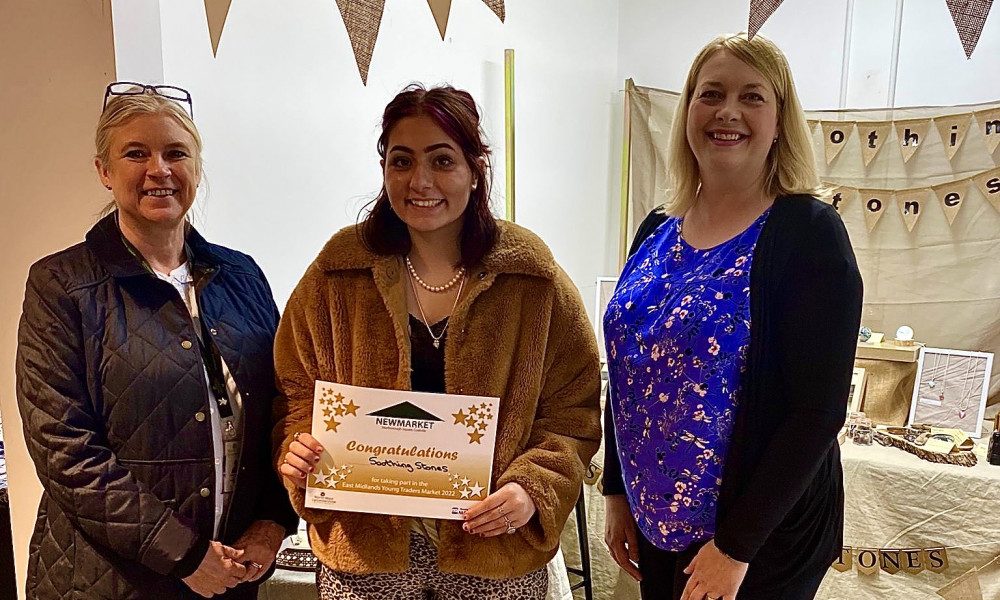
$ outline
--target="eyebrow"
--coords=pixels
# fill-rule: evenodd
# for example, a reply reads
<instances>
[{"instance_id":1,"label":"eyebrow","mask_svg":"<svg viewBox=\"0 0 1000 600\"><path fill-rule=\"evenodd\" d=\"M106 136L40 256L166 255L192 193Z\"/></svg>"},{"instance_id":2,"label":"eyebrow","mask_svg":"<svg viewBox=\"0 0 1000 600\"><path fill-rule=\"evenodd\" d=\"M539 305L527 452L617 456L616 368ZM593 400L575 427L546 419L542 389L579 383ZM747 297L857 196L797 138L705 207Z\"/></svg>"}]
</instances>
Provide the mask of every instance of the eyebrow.
<instances>
[{"instance_id":1,"label":"eyebrow","mask_svg":"<svg viewBox=\"0 0 1000 600\"><path fill-rule=\"evenodd\" d=\"M444 142L436 144L433 144L423 149L425 153L431 152L438 149L445 148L456 151L454 147L451 144ZM390 147L389 152L399 151L414 154L414 151L408 147L400 145Z\"/></svg>"},{"instance_id":2,"label":"eyebrow","mask_svg":"<svg viewBox=\"0 0 1000 600\"><path fill-rule=\"evenodd\" d=\"M756 83L750 83L743 86L742 85L742 89L765 89L764 85ZM707 81L702 83L702 85L716 87L724 87L723 82L713 81Z\"/></svg>"}]
</instances>

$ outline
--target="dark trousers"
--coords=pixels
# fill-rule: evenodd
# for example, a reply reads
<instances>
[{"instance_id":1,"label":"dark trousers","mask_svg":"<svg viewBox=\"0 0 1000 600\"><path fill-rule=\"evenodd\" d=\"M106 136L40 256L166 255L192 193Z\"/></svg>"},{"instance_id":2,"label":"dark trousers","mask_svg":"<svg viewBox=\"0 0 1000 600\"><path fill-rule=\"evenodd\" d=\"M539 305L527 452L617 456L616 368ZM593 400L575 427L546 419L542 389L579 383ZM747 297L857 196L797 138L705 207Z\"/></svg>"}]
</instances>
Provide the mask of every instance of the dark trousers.
<instances>
[{"instance_id":1,"label":"dark trousers","mask_svg":"<svg viewBox=\"0 0 1000 600\"><path fill-rule=\"evenodd\" d=\"M679 600L689 577L682 572L690 563L705 543L697 543L680 552L671 552L662 550L652 545L639 530L639 568L642 575L640 586L642 600ZM824 571L801 580L790 582L780 589L760 592L739 591L737 600L813 600L825 573Z\"/></svg>"},{"instance_id":2,"label":"dark trousers","mask_svg":"<svg viewBox=\"0 0 1000 600\"><path fill-rule=\"evenodd\" d=\"M6 490L3 490L4 494L0 501L0 600L17 600L16 588L14 558L12 541L10 507L6 495Z\"/></svg>"}]
</instances>

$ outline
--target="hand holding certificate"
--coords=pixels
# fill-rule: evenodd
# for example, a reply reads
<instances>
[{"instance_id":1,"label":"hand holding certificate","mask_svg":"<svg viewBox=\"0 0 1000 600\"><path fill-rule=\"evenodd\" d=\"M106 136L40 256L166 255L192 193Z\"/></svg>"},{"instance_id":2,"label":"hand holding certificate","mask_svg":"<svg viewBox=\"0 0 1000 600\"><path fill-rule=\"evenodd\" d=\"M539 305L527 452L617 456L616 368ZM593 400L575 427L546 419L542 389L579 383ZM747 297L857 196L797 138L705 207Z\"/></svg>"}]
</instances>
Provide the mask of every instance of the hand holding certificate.
<instances>
[{"instance_id":1,"label":"hand holding certificate","mask_svg":"<svg viewBox=\"0 0 1000 600\"><path fill-rule=\"evenodd\" d=\"M467 509L488 496L491 476L499 399L493 398L374 389L317 381L313 406L312 435L323 449L307 477L305 506L315 508L445 519L461 519Z\"/></svg>"}]
</instances>

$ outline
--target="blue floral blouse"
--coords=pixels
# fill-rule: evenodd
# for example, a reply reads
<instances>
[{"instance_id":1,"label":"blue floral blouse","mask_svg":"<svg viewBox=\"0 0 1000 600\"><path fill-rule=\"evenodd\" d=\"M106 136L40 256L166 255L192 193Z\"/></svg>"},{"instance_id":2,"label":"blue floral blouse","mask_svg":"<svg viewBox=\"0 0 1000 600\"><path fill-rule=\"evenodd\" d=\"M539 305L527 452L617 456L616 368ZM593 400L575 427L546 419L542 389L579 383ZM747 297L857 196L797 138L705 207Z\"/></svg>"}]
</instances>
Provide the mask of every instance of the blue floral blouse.
<instances>
[{"instance_id":1,"label":"blue floral blouse","mask_svg":"<svg viewBox=\"0 0 1000 600\"><path fill-rule=\"evenodd\" d=\"M681 237L682 218L669 218L644 241L625 266L604 317L612 407L620 461L629 504L641 532L655 547L676 552L714 536L716 510L724 463L740 398L750 336L750 271L755 245L768 215L769 209L741 234L711 249L693 249Z\"/></svg>"}]
</instances>

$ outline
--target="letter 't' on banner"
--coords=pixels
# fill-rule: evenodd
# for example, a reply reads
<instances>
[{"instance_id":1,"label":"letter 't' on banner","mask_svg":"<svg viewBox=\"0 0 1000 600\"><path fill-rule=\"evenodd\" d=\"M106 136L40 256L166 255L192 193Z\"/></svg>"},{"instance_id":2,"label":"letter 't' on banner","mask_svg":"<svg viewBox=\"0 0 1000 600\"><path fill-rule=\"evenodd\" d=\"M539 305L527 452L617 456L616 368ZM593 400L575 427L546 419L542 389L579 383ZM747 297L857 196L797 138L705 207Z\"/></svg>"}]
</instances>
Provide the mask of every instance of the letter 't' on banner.
<instances>
[{"instance_id":1,"label":"letter 't' on banner","mask_svg":"<svg viewBox=\"0 0 1000 600\"><path fill-rule=\"evenodd\" d=\"M879 152L891 128L892 121L884 121L882 122L858 122L857 126L861 144L863 163L867 167Z\"/></svg>"},{"instance_id":2,"label":"letter 't' on banner","mask_svg":"<svg viewBox=\"0 0 1000 600\"><path fill-rule=\"evenodd\" d=\"M951 160L962 145L969 130L971 122L971 114L956 115L941 117L936 117L934 121L949 160Z\"/></svg>"},{"instance_id":3,"label":"letter 't' on banner","mask_svg":"<svg viewBox=\"0 0 1000 600\"><path fill-rule=\"evenodd\" d=\"M823 134L826 163L829 165L839 154L843 149L846 144L846 141L854 124L850 122L821 122Z\"/></svg>"},{"instance_id":4,"label":"letter 't' on banner","mask_svg":"<svg viewBox=\"0 0 1000 600\"><path fill-rule=\"evenodd\" d=\"M926 136L931 120L925 119L912 120L896 121L894 124L900 149L904 162L907 163L917 150L920 147L925 143Z\"/></svg>"},{"instance_id":5,"label":"letter 't' on banner","mask_svg":"<svg viewBox=\"0 0 1000 600\"><path fill-rule=\"evenodd\" d=\"M832 205L838 212L842 214L845 207L852 204L859 194L857 189L845 186L831 186L830 196L822 199Z\"/></svg>"},{"instance_id":6,"label":"letter 't' on banner","mask_svg":"<svg viewBox=\"0 0 1000 600\"><path fill-rule=\"evenodd\" d=\"M853 567L853 554L852 547L848 546L843 546L842 551L840 555L831 566L835 570L839 572L845 572L851 570Z\"/></svg>"}]
</instances>

